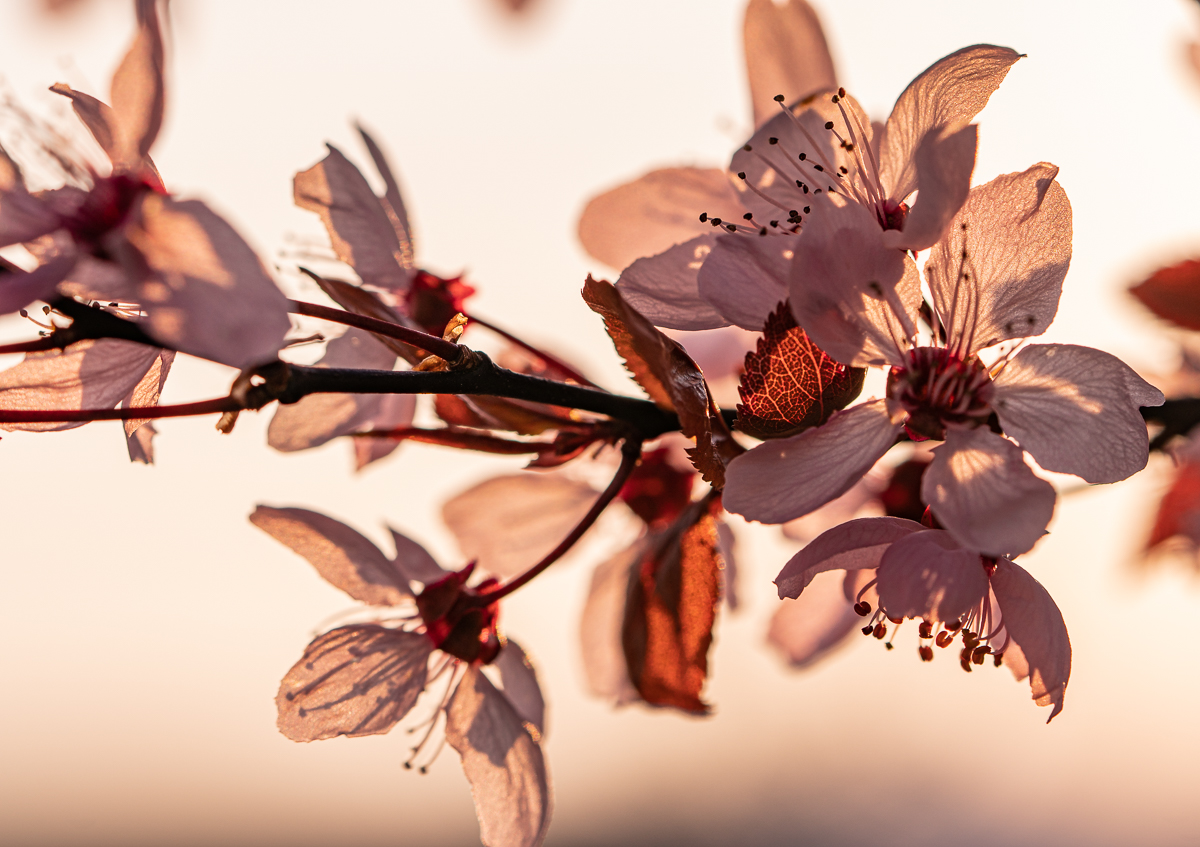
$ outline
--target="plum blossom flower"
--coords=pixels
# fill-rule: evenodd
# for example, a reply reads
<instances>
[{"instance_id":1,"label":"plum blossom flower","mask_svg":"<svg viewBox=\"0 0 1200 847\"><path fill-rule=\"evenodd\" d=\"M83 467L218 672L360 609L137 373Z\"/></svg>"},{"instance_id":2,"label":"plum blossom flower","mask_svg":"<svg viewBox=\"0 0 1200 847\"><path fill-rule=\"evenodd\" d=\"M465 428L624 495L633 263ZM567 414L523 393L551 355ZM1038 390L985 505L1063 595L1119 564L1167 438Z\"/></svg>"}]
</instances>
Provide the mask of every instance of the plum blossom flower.
<instances>
[{"instance_id":1,"label":"plum blossom flower","mask_svg":"<svg viewBox=\"0 0 1200 847\"><path fill-rule=\"evenodd\" d=\"M337 259L355 271L380 318L418 327L438 337L475 290L459 278L443 279L416 267L413 232L397 180L383 151L363 127L357 129L386 188L383 196L377 196L357 167L337 148L329 144L326 157L294 178L295 204L320 216ZM291 452L316 447L334 438L357 431L397 429L412 423L416 399L410 395L338 395L311 395L297 403L280 407L271 421L267 443L276 450ZM391 370L397 365L398 353L406 352L403 345L387 345L367 332L352 329L329 343L317 366ZM392 453L400 442L384 439L354 439L357 470Z\"/></svg>"},{"instance_id":2,"label":"plum blossom flower","mask_svg":"<svg viewBox=\"0 0 1200 847\"><path fill-rule=\"evenodd\" d=\"M413 767L443 715L446 741L459 753L474 797L483 843L492 847L535 847L543 842L550 820L550 786L540 742L544 729L545 706L535 671L521 647L497 631L498 605L486 601L486 591L497 584L493 578L468 587L475 563L459 571L445 571L422 546L392 529L396 557L389 557L351 527L329 517L303 509L259 506L249 520L310 562L325 579L357 600L381 611L369 622L340 626L316 637L283 679L276 699L279 731L291 740L305 742L342 736L355 737L387 733L415 707L422 693L444 679L442 694L427 722L428 730L405 766ZM499 689L483 671L485 665L495 668Z\"/></svg>"},{"instance_id":3,"label":"plum blossom flower","mask_svg":"<svg viewBox=\"0 0 1200 847\"><path fill-rule=\"evenodd\" d=\"M729 167L741 212L717 214L701 208L697 219L714 227L715 234L699 237L629 266L617 282L625 297L656 324L675 329L708 329L732 324L756 331L786 294L792 257L803 239L802 230L825 206L817 200L834 196L860 207L875 223L888 247L921 251L938 241L967 197L975 160L976 128L970 123L1020 56L1009 48L976 44L941 59L913 80L899 97L885 126L878 133L857 102L842 89L817 94L787 107L765 124L734 154ZM919 191L912 210L907 201Z\"/></svg>"},{"instance_id":4,"label":"plum blossom flower","mask_svg":"<svg viewBox=\"0 0 1200 847\"><path fill-rule=\"evenodd\" d=\"M909 256L885 245L876 220L860 205L823 199L828 208L810 222L797 248L789 291L793 314L817 344L839 363L890 367L887 395L836 413L822 426L762 445L731 461L724 500L729 510L755 520L778 524L804 515L845 492L906 432L913 440L942 440L922 481L921 496L939 522L964 546L994 556L1024 553L1041 537L1052 515L1056 492L1024 462L1026 451L1046 470L1078 475L1090 483L1117 482L1145 467L1149 447L1139 407L1161 404L1163 396L1114 356L1090 348L1057 344L1030 345L1004 354L987 368L977 355L981 349L1043 333L1054 317L1070 257L1070 204L1055 178L1058 168L1043 163L1017 174L1004 175L972 191L945 238L936 245L923 270L933 299L928 313L936 330L924 345L918 345L917 322L922 301L916 267Z\"/></svg>"},{"instance_id":5,"label":"plum blossom flower","mask_svg":"<svg viewBox=\"0 0 1200 847\"><path fill-rule=\"evenodd\" d=\"M164 106L163 41L156 0L134 0L139 30L111 80L112 106L60 83L53 90L71 99L76 112L113 164L110 176L96 177L87 189L70 185L41 193L29 193L19 167L0 149L0 247L44 240L31 248L44 262L31 273L10 273L0 284L0 312L13 312L35 300L51 301L56 295L82 293L94 299L138 305L146 317L140 322L147 333L167 347L243 369L274 360L290 324L285 300L252 250L226 221L197 200L178 200L167 194L148 153L161 127Z\"/></svg>"},{"instance_id":6,"label":"plum blossom flower","mask_svg":"<svg viewBox=\"0 0 1200 847\"><path fill-rule=\"evenodd\" d=\"M888 623L897 627L906 619L919 619L919 654L924 661L933 660L933 645L944 649L960 638L960 663L967 672L991 655L995 666L1007 665L1017 680L1028 678L1035 703L1054 706L1047 722L1061 712L1071 664L1071 646L1062 615L1050 595L1029 573L1008 558L986 556L959 544L950 533L901 518L858 518L827 531L790 559L775 580L781 598L801 598L817 576L828 571L845 571L846 594L854 600L853 612L867 620L861 631L883 640L888 634ZM847 631L841 618L830 615L822 633L817 632L824 619L814 626L813 640L839 641Z\"/></svg>"}]
</instances>

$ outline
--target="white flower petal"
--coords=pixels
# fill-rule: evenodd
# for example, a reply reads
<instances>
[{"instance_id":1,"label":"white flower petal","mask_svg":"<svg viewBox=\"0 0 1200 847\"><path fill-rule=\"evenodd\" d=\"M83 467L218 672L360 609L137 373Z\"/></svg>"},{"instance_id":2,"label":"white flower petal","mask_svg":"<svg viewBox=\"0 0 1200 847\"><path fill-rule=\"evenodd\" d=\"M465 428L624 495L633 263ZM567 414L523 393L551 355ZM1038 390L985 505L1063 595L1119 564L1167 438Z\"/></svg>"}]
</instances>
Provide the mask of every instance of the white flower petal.
<instances>
[{"instance_id":1,"label":"white flower petal","mask_svg":"<svg viewBox=\"0 0 1200 847\"><path fill-rule=\"evenodd\" d=\"M718 237L698 273L698 289L701 297L714 307L724 319L737 326L750 331L761 332L768 316L788 297L788 280L793 252L797 240L793 237L763 237L733 234Z\"/></svg>"},{"instance_id":2,"label":"white flower petal","mask_svg":"<svg viewBox=\"0 0 1200 847\"><path fill-rule=\"evenodd\" d=\"M717 239L716 233L708 233L672 247L661 253L634 261L623 271L617 283L618 290L627 303L657 326L681 330L701 330L728 326L729 322L698 292L698 273L712 251Z\"/></svg>"},{"instance_id":3,"label":"white flower petal","mask_svg":"<svg viewBox=\"0 0 1200 847\"><path fill-rule=\"evenodd\" d=\"M919 618L934 622L958 621L987 595L988 581L979 553L962 548L950 533L940 530L925 530L896 541L884 554L877 573L880 608L893 618Z\"/></svg>"},{"instance_id":4,"label":"white flower petal","mask_svg":"<svg viewBox=\"0 0 1200 847\"><path fill-rule=\"evenodd\" d=\"M493 663L500 676L503 694L520 717L536 729L539 737L543 737L545 733L545 703L538 680L537 674L525 651L509 637Z\"/></svg>"},{"instance_id":5,"label":"white flower petal","mask_svg":"<svg viewBox=\"0 0 1200 847\"><path fill-rule=\"evenodd\" d=\"M1048 722L1061 711L1071 668L1071 645L1061 612L1047 591L1021 567L1005 559L1000 559L991 578L991 584L1010 642L1003 650L1003 662L1008 665L1018 680L1029 677L1033 700L1040 706L1054 705Z\"/></svg>"},{"instance_id":6,"label":"white flower petal","mask_svg":"<svg viewBox=\"0 0 1200 847\"><path fill-rule=\"evenodd\" d=\"M549 825L551 801L549 781L542 751L523 725L523 721L509 702L475 666L465 673L446 708L446 740L461 755L464 771L470 783L480 824L481 840L486 847L536 847L542 843Z\"/></svg>"},{"instance_id":7,"label":"white flower petal","mask_svg":"<svg viewBox=\"0 0 1200 847\"><path fill-rule=\"evenodd\" d=\"M967 199L976 157L977 129L975 125L956 125L929 132L921 141L914 156L919 188L917 199L905 220L902 230L884 231L883 241L888 247L920 251L932 246L943 237L956 214Z\"/></svg>"},{"instance_id":8,"label":"white flower petal","mask_svg":"<svg viewBox=\"0 0 1200 847\"><path fill-rule=\"evenodd\" d=\"M712 230L712 226L699 220L701 212L711 217L735 218L740 205L727 173L723 169L682 167L656 170L593 198L588 203L579 220L578 235L586 251L595 258L616 269L625 269L637 259L656 255Z\"/></svg>"},{"instance_id":9,"label":"white flower petal","mask_svg":"<svg viewBox=\"0 0 1200 847\"><path fill-rule=\"evenodd\" d=\"M1041 335L1054 319L1071 256L1072 214L1066 194L1054 179L1059 169L1043 162L1022 172L1004 175L972 190L946 235L933 249L923 269L933 297L933 304L947 327L950 347L958 347L964 357L1007 339Z\"/></svg>"},{"instance_id":10,"label":"white flower petal","mask_svg":"<svg viewBox=\"0 0 1200 847\"><path fill-rule=\"evenodd\" d=\"M854 202L841 205L821 198L797 239L789 283L790 305L798 323L822 350L839 362L858 366L900 364L921 302L919 274L911 258L901 251L884 246L880 227L870 212Z\"/></svg>"},{"instance_id":11,"label":"white flower petal","mask_svg":"<svg viewBox=\"0 0 1200 847\"><path fill-rule=\"evenodd\" d=\"M1005 433L1012 437L1047 470L1078 475L1090 483L1109 483L1123 480L1145 467L1148 457L1148 438L1139 407L1161 405L1164 396L1117 358L1100 350L1072 345L1032 345L1024 348L1007 364L995 382L995 396L992 403Z\"/></svg>"},{"instance_id":12,"label":"white flower petal","mask_svg":"<svg viewBox=\"0 0 1200 847\"><path fill-rule=\"evenodd\" d=\"M743 30L744 51L755 125L759 126L780 112L775 96L783 95L785 103L792 103L818 91L836 87L833 63L820 22L814 10L805 0L788 0L781 4L768 0L750 0L746 8Z\"/></svg>"},{"instance_id":13,"label":"white flower petal","mask_svg":"<svg viewBox=\"0 0 1200 847\"><path fill-rule=\"evenodd\" d=\"M885 552L892 543L924 529L919 523L900 518L880 517L850 520L825 532L803 548L788 561L775 580L780 598L794 598L799 596L818 573L831 570L877 569Z\"/></svg>"},{"instance_id":14,"label":"white flower petal","mask_svg":"<svg viewBox=\"0 0 1200 847\"><path fill-rule=\"evenodd\" d=\"M922 479L921 496L939 522L965 547L990 555L1013 555L1027 551L1041 538L1053 514L1056 496L1053 485L1035 476L1025 461L1019 447L985 429L949 430L945 443L933 450L934 458Z\"/></svg>"},{"instance_id":15,"label":"white flower petal","mask_svg":"<svg viewBox=\"0 0 1200 847\"><path fill-rule=\"evenodd\" d=\"M960 50L936 62L912 81L898 99L888 120L880 146L882 180L892 201L900 202L918 188L915 156L919 144L929 130L943 126L970 122L983 108L1010 68L1021 57L1012 49L988 45L975 45Z\"/></svg>"},{"instance_id":16,"label":"white flower petal","mask_svg":"<svg viewBox=\"0 0 1200 847\"><path fill-rule=\"evenodd\" d=\"M727 469L723 501L727 510L764 523L783 523L809 513L842 494L855 484L894 443L900 426L891 421L885 401L873 400L834 414L824 425L790 437L766 442L733 460Z\"/></svg>"}]
</instances>

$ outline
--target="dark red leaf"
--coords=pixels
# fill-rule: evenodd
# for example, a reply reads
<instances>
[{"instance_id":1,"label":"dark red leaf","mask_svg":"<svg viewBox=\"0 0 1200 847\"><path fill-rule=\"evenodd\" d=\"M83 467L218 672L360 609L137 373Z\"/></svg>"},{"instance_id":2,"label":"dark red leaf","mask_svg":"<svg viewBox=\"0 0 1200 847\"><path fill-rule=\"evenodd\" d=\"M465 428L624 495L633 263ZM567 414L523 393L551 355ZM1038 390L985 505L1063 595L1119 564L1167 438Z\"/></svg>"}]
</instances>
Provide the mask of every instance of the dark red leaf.
<instances>
[{"instance_id":1,"label":"dark red leaf","mask_svg":"<svg viewBox=\"0 0 1200 847\"><path fill-rule=\"evenodd\" d=\"M1200 330L1200 260L1189 260L1157 271L1144 281L1130 289L1131 293L1158 317L1190 330Z\"/></svg>"},{"instance_id":2,"label":"dark red leaf","mask_svg":"<svg viewBox=\"0 0 1200 847\"><path fill-rule=\"evenodd\" d=\"M711 397L700 369L679 344L664 334L624 301L613 284L589 276L583 290L583 298L592 310L604 318L606 330L632 376L660 408L674 411L679 417L681 430L685 436L696 439L696 446L688 451L693 463L707 481L718 489L723 486L725 461L741 450L732 439Z\"/></svg>"},{"instance_id":3,"label":"dark red leaf","mask_svg":"<svg viewBox=\"0 0 1200 847\"><path fill-rule=\"evenodd\" d=\"M845 407L861 393L866 368L856 368L837 363L814 344L796 323L788 304L784 301L768 318L756 350L746 355L744 373L739 388L740 399L736 428L758 438L776 438L794 434L805 429L823 424L834 412Z\"/></svg>"},{"instance_id":4,"label":"dark red leaf","mask_svg":"<svg viewBox=\"0 0 1200 847\"><path fill-rule=\"evenodd\" d=\"M715 513L720 508L718 499L705 499L692 504L668 531L648 537L639 562L630 570L630 583L622 630L622 642L630 680L642 698L652 705L676 708L692 714L707 714L710 708L700 697L707 675L707 661L720 593L722 559L720 554Z\"/></svg>"},{"instance_id":5,"label":"dark red leaf","mask_svg":"<svg viewBox=\"0 0 1200 847\"><path fill-rule=\"evenodd\" d=\"M1146 550L1151 549L1176 536L1186 536L1194 544L1200 541L1200 462L1185 462L1179 466L1174 482L1161 500L1152 531L1146 543Z\"/></svg>"}]
</instances>

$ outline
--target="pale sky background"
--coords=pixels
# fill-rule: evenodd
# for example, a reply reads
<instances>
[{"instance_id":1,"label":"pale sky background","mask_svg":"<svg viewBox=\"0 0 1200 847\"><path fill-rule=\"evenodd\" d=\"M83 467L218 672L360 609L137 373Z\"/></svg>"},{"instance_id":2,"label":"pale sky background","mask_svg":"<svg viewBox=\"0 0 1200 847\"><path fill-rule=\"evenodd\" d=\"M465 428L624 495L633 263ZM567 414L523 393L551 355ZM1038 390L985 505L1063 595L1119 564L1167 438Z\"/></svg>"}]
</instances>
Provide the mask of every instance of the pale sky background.
<instances>
[{"instance_id":1,"label":"pale sky background","mask_svg":"<svg viewBox=\"0 0 1200 847\"><path fill-rule=\"evenodd\" d=\"M295 745L274 731L274 691L321 621L351 605L303 561L245 521L256 503L310 507L350 522L381 542L389 521L456 565L459 557L437 518L439 501L481 478L522 464L411 445L361 475L352 474L346 443L286 457L265 448L266 415L246 415L226 438L206 419L160 423L157 467L130 466L115 422L51 435L13 433L0 442L0 553L0 843L110 845L466 844L478 837L469 792L453 751L446 750L427 777L404 771L405 734ZM1200 583L1178 565L1139 575L1132 567L1169 464L1160 456L1138 478L1064 497L1048 538L1023 561L1063 608L1075 650L1065 709L1052 725L1005 670L963 675L950 651L925 666L902 634L895 652L864 638L807 674L789 673L761 641L776 600L770 581L795 547L771 530L740 533L744 609L720 620L708 695L718 714L705 721L636 708L616 712L583 694L576 631L590 571L587 555L561 565L504 605L503 624L536 658L551 707L547 748L557 799L548 845L669 844L1194 844L1200 837L1196 649ZM613 274L585 257L573 234L585 198L659 165L721 165L750 128L740 40L741 0L546 0L527 26L508 23L484 0L377 3L177 1L167 122L153 155L170 189L210 200L268 257L278 258L291 235L319 236L318 219L291 206L291 175L321 158L325 139L366 163L349 123L357 117L376 132L401 177L423 266L448 274L465 268L480 291L474 311L575 358L614 388L624 379L600 324L577 297L586 272ZM1075 256L1051 339L1104 347L1144 370L1170 370L1173 342L1122 291L1154 267L1200 251L1200 83L1183 62L1183 43L1200 35L1200 7L1187 2L817 2L844 85L879 119L911 78L938 58L969 43L992 42L1027 52L982 114L977 182L1045 160L1056 163L1075 210ZM47 23L19 1L0 5L0 73L27 108L61 108L44 89L59 79L101 96L133 30L128 3L100 0L70 18ZM233 373L195 361L176 365L164 402L221 395ZM0 325L5 338L30 334L13 319ZM593 538L591 559L619 542Z\"/></svg>"}]
</instances>

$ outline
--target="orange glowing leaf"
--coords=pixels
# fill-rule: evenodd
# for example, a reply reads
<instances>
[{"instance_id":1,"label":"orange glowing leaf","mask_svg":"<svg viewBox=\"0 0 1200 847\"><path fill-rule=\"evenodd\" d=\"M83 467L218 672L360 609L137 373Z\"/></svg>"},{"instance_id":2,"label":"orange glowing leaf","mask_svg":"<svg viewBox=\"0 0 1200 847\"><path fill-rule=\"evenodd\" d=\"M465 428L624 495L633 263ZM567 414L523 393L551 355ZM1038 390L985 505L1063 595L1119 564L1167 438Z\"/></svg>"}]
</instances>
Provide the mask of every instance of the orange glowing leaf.
<instances>
[{"instance_id":1,"label":"orange glowing leaf","mask_svg":"<svg viewBox=\"0 0 1200 847\"><path fill-rule=\"evenodd\" d=\"M1157 271L1144 281L1130 289L1131 293L1158 317L1190 330L1200 330L1200 260L1192 259Z\"/></svg>"},{"instance_id":2,"label":"orange glowing leaf","mask_svg":"<svg viewBox=\"0 0 1200 847\"><path fill-rule=\"evenodd\" d=\"M1176 536L1184 536L1195 540L1200 529L1200 463L1188 461L1181 464L1170 488L1162 497L1152 530L1144 548L1149 550Z\"/></svg>"},{"instance_id":3,"label":"orange glowing leaf","mask_svg":"<svg viewBox=\"0 0 1200 847\"><path fill-rule=\"evenodd\" d=\"M841 364L824 353L796 323L789 306L785 301L768 318L756 350L746 354L744 374L740 383L737 428L760 439L783 437L824 423L832 413L843 408L860 394L866 370Z\"/></svg>"},{"instance_id":4,"label":"orange glowing leaf","mask_svg":"<svg viewBox=\"0 0 1200 847\"><path fill-rule=\"evenodd\" d=\"M639 562L632 568L621 637L630 680L642 698L652 705L676 708L692 714L707 714L711 708L699 698L708 672L707 658L720 595L722 561L714 512L719 509L719 501L700 500L690 506L670 530L649 537Z\"/></svg>"}]
</instances>

